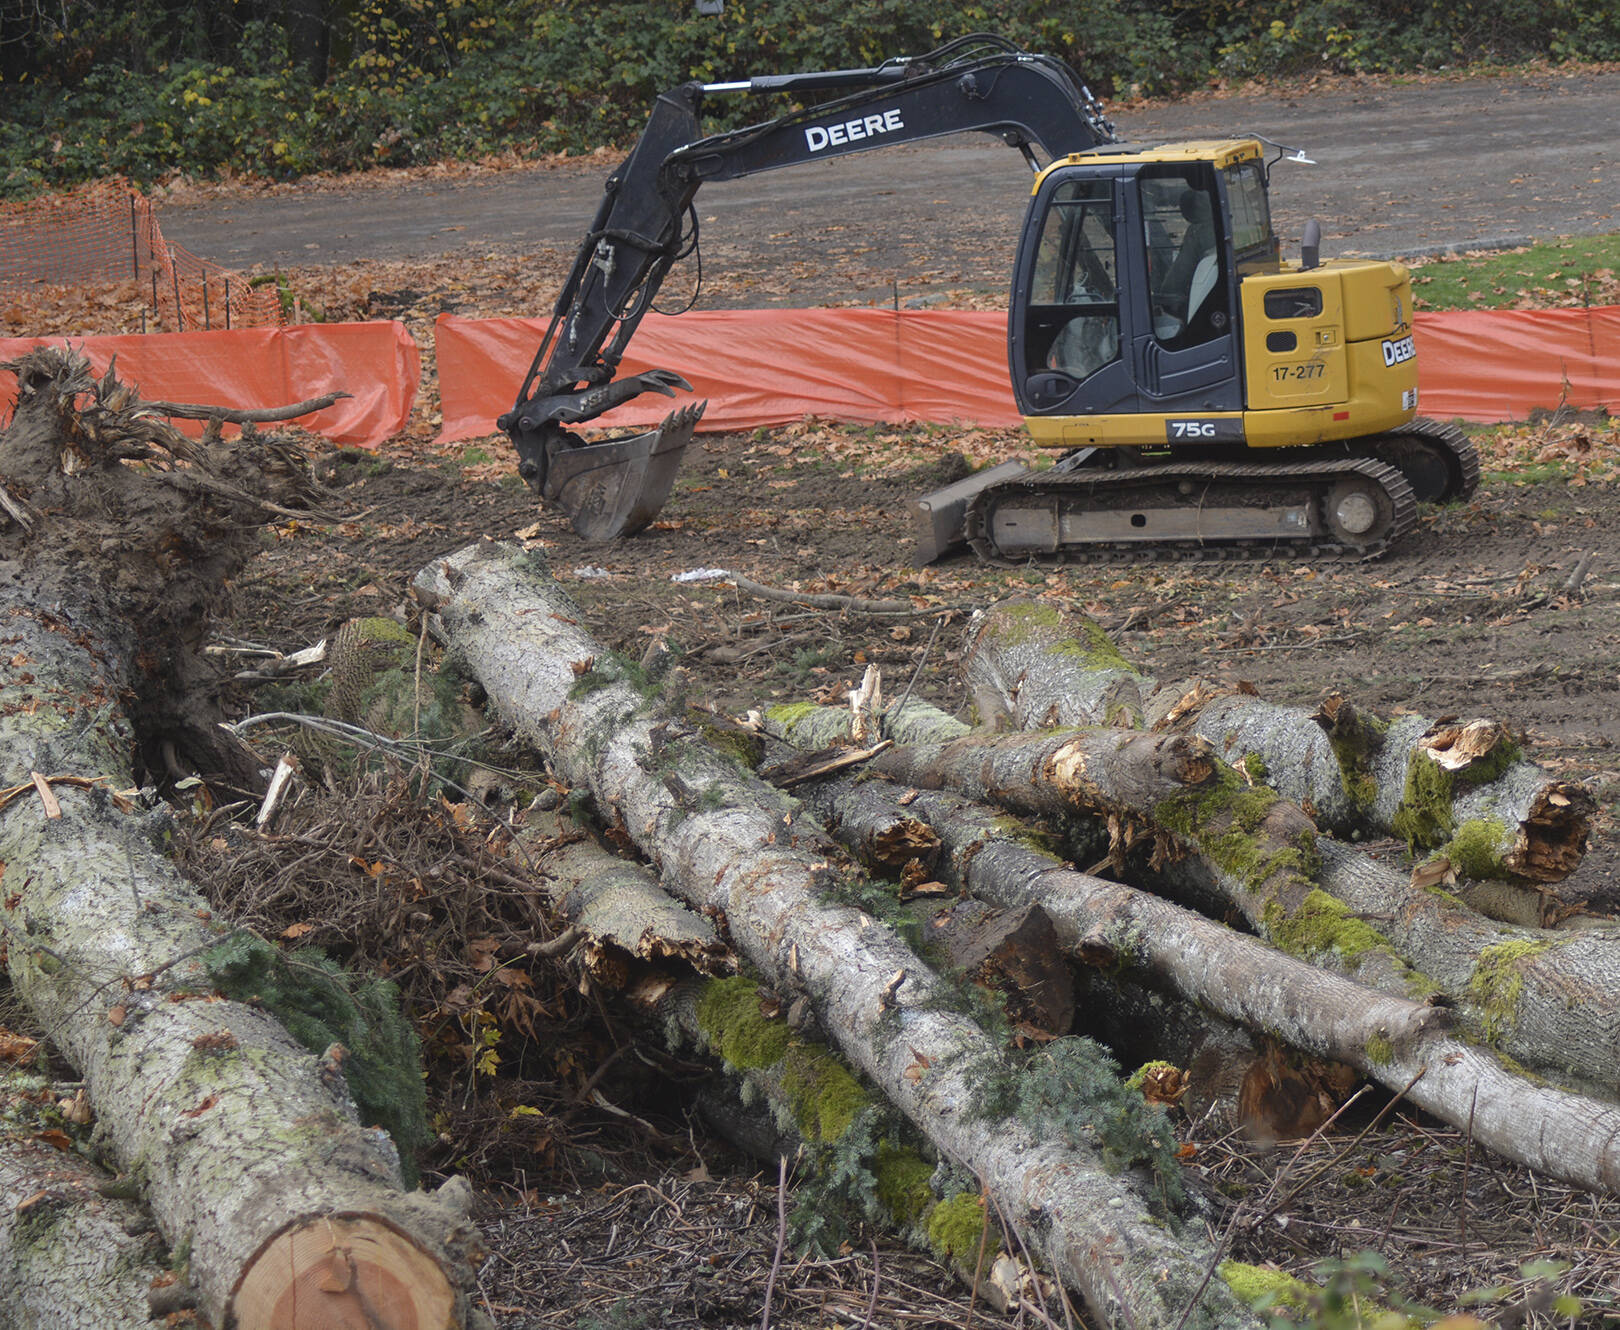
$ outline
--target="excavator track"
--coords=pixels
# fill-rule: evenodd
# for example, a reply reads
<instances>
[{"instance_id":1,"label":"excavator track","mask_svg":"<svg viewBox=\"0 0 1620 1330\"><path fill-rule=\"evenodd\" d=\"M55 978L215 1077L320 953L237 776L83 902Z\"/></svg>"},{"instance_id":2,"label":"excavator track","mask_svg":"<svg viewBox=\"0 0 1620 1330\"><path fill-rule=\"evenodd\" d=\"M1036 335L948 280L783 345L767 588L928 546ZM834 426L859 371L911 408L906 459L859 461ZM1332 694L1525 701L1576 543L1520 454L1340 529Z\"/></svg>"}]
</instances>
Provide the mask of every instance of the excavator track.
<instances>
[{"instance_id":1,"label":"excavator track","mask_svg":"<svg viewBox=\"0 0 1620 1330\"><path fill-rule=\"evenodd\" d=\"M1475 446L1457 426L1419 416L1403 426L1352 444L1357 453L1364 451L1403 472L1420 503L1466 501L1477 491L1481 473L1481 463Z\"/></svg>"},{"instance_id":2,"label":"excavator track","mask_svg":"<svg viewBox=\"0 0 1620 1330\"><path fill-rule=\"evenodd\" d=\"M966 539L981 559L1015 564L1038 558L1097 562L1153 560L1220 561L1285 557L1360 561L1378 557L1416 525L1417 503L1411 484L1397 468L1368 455L1330 460L1268 463L1174 462L1120 469L1084 468L1046 471L986 488L972 499L963 518Z\"/></svg>"}]
</instances>

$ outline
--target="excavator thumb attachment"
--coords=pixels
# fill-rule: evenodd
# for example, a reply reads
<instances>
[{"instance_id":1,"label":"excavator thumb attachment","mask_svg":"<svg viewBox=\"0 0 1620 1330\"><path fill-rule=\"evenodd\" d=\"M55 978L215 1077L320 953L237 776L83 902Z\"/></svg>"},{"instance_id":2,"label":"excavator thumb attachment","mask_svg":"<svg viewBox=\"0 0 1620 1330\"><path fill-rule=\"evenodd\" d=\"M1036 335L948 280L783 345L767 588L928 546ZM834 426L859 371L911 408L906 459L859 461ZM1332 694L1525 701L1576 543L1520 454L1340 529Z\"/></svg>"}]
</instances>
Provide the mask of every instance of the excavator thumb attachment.
<instances>
[{"instance_id":1,"label":"excavator thumb attachment","mask_svg":"<svg viewBox=\"0 0 1620 1330\"><path fill-rule=\"evenodd\" d=\"M603 442L560 448L550 455L542 496L566 512L577 534L594 544L611 541L643 529L655 518L671 492L683 453L707 404L702 402L673 410L654 431Z\"/></svg>"}]
</instances>

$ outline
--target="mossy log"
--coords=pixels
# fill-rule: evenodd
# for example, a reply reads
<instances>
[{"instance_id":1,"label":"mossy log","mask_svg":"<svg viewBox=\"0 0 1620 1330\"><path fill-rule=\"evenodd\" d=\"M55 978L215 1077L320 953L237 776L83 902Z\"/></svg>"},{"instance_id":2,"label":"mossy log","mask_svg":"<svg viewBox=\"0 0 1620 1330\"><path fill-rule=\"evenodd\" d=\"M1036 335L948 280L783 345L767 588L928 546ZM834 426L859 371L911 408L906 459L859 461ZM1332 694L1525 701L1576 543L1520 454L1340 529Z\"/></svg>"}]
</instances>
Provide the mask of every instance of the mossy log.
<instances>
[{"instance_id":1,"label":"mossy log","mask_svg":"<svg viewBox=\"0 0 1620 1330\"><path fill-rule=\"evenodd\" d=\"M897 818L920 819L935 830L941 845L934 872L946 883L1006 910L1039 903L1054 926L1059 942L1078 959L1128 973L1183 996L1235 1022L1269 1032L1298 1048L1370 1071L1378 1064L1366 1051L1409 1042L1421 1032L1448 1024L1443 1009L1384 994L1280 952L1254 937L1134 887L1072 870L1059 856L1043 848L1038 834L983 804L949 792L929 791L887 781L844 777L828 779L802 792L812 809L856 852Z\"/></svg>"},{"instance_id":2,"label":"mossy log","mask_svg":"<svg viewBox=\"0 0 1620 1330\"><path fill-rule=\"evenodd\" d=\"M1236 909L1259 934L1286 950L1311 950L1313 960L1393 995L1426 998L1438 991L1389 940L1322 891L1316 828L1303 811L1219 761L1200 737L1105 729L1015 734L970 733L944 744L902 744L875 755L865 769L920 788L947 789L1027 817L1107 819L1113 837L1112 856L1121 860L1127 855L1185 900L1223 912Z\"/></svg>"},{"instance_id":3,"label":"mossy log","mask_svg":"<svg viewBox=\"0 0 1620 1330\"><path fill-rule=\"evenodd\" d=\"M1486 919L1443 891L1414 888L1405 876L1344 844L1322 842L1323 889L1357 915L1378 920L1380 931L1405 955L1421 961L1423 972L1455 1000L1477 1035L1512 1058L1548 1078L1620 1100L1620 925L1582 931L1523 928Z\"/></svg>"},{"instance_id":4,"label":"mossy log","mask_svg":"<svg viewBox=\"0 0 1620 1330\"><path fill-rule=\"evenodd\" d=\"M817 1175L827 1206L842 1202L848 1211L883 1225L950 1264L969 1282L995 1268L997 1242L992 1239L985 1263L950 1249L931 1234L930 1220L947 1196L935 1188L939 1160L883 1096L865 1086L849 1063L823 1039L806 1002L787 1003L751 974L704 978L674 970L642 974L624 993L627 1005L667 1038L673 1030L691 1047L718 1060L723 1072L698 1100L705 1115L732 1143L772 1166L783 1156ZM568 889L554 903L569 921L592 930L594 884L610 882L607 918L624 911L663 923L643 935L668 939L686 916L713 938L712 925L664 892L651 868L620 858L589 839L575 839L566 848ZM599 919L592 934L607 951L620 953L631 936ZM825 1212L814 1219L818 1240L835 1239L840 1216ZM692 963L686 947L663 951L659 958ZM555 854L542 860L543 875L558 870ZM711 960L715 954L705 946L696 959Z\"/></svg>"},{"instance_id":5,"label":"mossy log","mask_svg":"<svg viewBox=\"0 0 1620 1330\"><path fill-rule=\"evenodd\" d=\"M466 1223L464 1183L432 1198L404 1193L397 1153L386 1134L360 1125L337 1056L318 1060L261 1008L216 999L201 957L221 936L202 897L159 851L167 831L161 815L139 815L121 791L133 786L136 737L125 700L154 698L152 676L195 628L192 616L231 563L234 522L259 509L251 496L214 503L202 481L227 469L225 453L165 480L122 465L125 458L149 459L132 393L89 382L70 358L34 355L18 368L22 394L14 424L0 438L0 475L41 517L24 539L0 539L0 787L12 796L0 810L0 921L13 991L84 1080L98 1120L98 1141L113 1165L136 1180L170 1249L186 1252L199 1309L216 1326L254 1327L472 1325L475 1234ZM128 525L111 535L97 526L119 517ZM205 542L217 524L221 546Z\"/></svg>"},{"instance_id":6,"label":"mossy log","mask_svg":"<svg viewBox=\"0 0 1620 1330\"><path fill-rule=\"evenodd\" d=\"M1320 1059L1346 1064L1459 1128L1502 1156L1586 1187L1620 1191L1620 1116L1614 1104L1551 1088L1452 1034L1444 1010L1384 994L1302 962L1248 936L1144 892L1072 871L996 812L949 794L845 776L826 780L806 793L811 806L850 844L878 835L893 817L924 820L942 841L935 871L948 883L1005 907L1038 901L1075 958L1166 991Z\"/></svg>"},{"instance_id":7,"label":"mossy log","mask_svg":"<svg viewBox=\"0 0 1620 1330\"><path fill-rule=\"evenodd\" d=\"M134 1200L106 1195L113 1178L74 1152L24 1138L0 1142L0 1323L12 1330L151 1330L154 1286L174 1283L163 1261L163 1245L154 1232L151 1219ZM168 1307L174 1311L188 1305L182 1295Z\"/></svg>"},{"instance_id":8,"label":"mossy log","mask_svg":"<svg viewBox=\"0 0 1620 1330\"><path fill-rule=\"evenodd\" d=\"M1202 1284L1210 1253L1191 1230L1174 1231L1150 1215L1146 1196L1128 1176L1110 1173L1098 1148L1082 1139L1051 1140L1021 1119L976 1111L987 1085L1007 1075L1007 1057L960 1008L959 999L888 929L834 897L845 883L831 865L836 848L802 808L717 751L637 689L578 624L582 617L534 556L486 543L428 566L416 579L418 594L436 611L440 628L503 720L541 749L558 777L592 795L600 815L619 825L658 868L662 882L696 908L720 910L741 953L783 995L805 998L836 1045L920 1130L984 1184L1039 1259L1083 1298L1101 1324L1149 1327L1255 1325L1224 1288Z\"/></svg>"},{"instance_id":9,"label":"mossy log","mask_svg":"<svg viewBox=\"0 0 1620 1330\"><path fill-rule=\"evenodd\" d=\"M648 1007L664 1028L674 1027L695 1048L720 1060L731 1086L700 1101L733 1141L773 1166L783 1157L812 1176L817 1199L798 1208L808 1233L826 1245L841 1240L842 1219L861 1215L931 1253L1003 1309L1018 1280L991 1277L1001 1263L999 1225L985 1215L977 1193L964 1195L965 1176L941 1166L938 1156L883 1096L871 1088L801 1012L750 975L727 979L687 980L662 989ZM982 1207L971 1249L952 1242L947 1219L966 1202ZM986 1247L981 1260L976 1238L987 1222Z\"/></svg>"},{"instance_id":10,"label":"mossy log","mask_svg":"<svg viewBox=\"0 0 1620 1330\"><path fill-rule=\"evenodd\" d=\"M1464 876L1547 883L1569 876L1584 854L1594 803L1587 790L1526 761L1503 725L1488 721L1433 723L1415 715L1384 723L1331 694L1316 711L1268 702L1249 692L1189 681L1163 685L1134 669L1090 618L1028 601L1010 601L975 616L963 668L982 723L1015 730L1128 723L1189 733L1206 739L1221 758L1308 811L1323 829L1342 835L1400 835L1416 853L1444 853Z\"/></svg>"}]
</instances>

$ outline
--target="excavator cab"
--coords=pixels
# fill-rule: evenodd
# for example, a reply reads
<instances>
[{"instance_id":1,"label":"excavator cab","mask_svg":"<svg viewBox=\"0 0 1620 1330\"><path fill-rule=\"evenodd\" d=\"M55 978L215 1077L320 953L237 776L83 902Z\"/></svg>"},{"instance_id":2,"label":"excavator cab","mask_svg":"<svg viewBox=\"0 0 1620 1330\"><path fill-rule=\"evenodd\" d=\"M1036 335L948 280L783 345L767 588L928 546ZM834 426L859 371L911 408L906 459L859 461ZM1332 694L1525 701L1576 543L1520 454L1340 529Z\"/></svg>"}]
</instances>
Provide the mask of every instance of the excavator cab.
<instances>
[{"instance_id":1,"label":"excavator cab","mask_svg":"<svg viewBox=\"0 0 1620 1330\"><path fill-rule=\"evenodd\" d=\"M1270 214L1261 142L1253 139L1188 143L1135 150L1115 144L1057 161L1038 177L1016 260L1009 325L1010 370L1014 395L1036 442L1053 448L1224 449L1235 457L1253 448L1311 445L1370 436L1406 426L1416 413L1416 367L1399 340L1410 332L1411 297L1405 268L1386 261L1340 260L1307 268L1282 261Z\"/></svg>"},{"instance_id":2,"label":"excavator cab","mask_svg":"<svg viewBox=\"0 0 1620 1330\"><path fill-rule=\"evenodd\" d=\"M1244 234L1235 237L1226 178L1213 161L1192 156L1190 148L1167 153L1078 155L1048 169L1036 187L1016 265L1010 340L1012 382L1020 408L1027 417L1128 417L1187 412L1240 412L1244 404L1237 309L1237 269L1276 258L1262 178L1239 171ZM1100 428L1086 443L1124 442ZM1155 439L1132 437L1132 443L1166 443L1161 424Z\"/></svg>"}]
</instances>

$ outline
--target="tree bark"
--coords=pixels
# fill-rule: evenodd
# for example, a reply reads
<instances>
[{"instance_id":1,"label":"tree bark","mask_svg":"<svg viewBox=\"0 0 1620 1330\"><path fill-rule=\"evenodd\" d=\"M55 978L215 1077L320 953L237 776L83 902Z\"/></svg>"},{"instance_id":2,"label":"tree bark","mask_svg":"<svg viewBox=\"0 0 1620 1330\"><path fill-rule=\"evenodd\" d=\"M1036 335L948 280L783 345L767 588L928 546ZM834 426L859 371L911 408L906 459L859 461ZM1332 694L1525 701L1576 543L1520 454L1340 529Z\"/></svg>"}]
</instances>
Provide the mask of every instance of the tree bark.
<instances>
[{"instance_id":1,"label":"tree bark","mask_svg":"<svg viewBox=\"0 0 1620 1330\"><path fill-rule=\"evenodd\" d=\"M983 723L1014 729L1130 724L1185 731L1208 740L1222 759L1264 781L1336 834L1399 835L1415 852L1439 851L1466 876L1554 883L1573 872L1584 852L1594 802L1582 786L1553 777L1521 756L1502 726L1488 721L1436 725L1415 715L1384 724L1331 695L1316 712L1267 702L1248 692L1212 689L1195 681L1163 686L1132 668L1093 620L1027 601L1012 601L975 616L963 670Z\"/></svg>"},{"instance_id":2,"label":"tree bark","mask_svg":"<svg viewBox=\"0 0 1620 1330\"><path fill-rule=\"evenodd\" d=\"M557 841L537 854L538 877L549 901L561 916L582 932L581 951L585 966L595 980L612 989L623 989L631 978L630 961L659 964L668 961L706 975L729 974L736 970L736 957L717 934L713 923L667 895L644 865L620 858L596 843L589 835L557 818L542 815L544 827Z\"/></svg>"},{"instance_id":3,"label":"tree bark","mask_svg":"<svg viewBox=\"0 0 1620 1330\"><path fill-rule=\"evenodd\" d=\"M134 1202L102 1194L111 1178L72 1151L56 1149L37 1140L13 1139L0 1144L0 1322L11 1330L151 1330L153 1310L149 1300L155 1283L167 1274L151 1221Z\"/></svg>"},{"instance_id":4,"label":"tree bark","mask_svg":"<svg viewBox=\"0 0 1620 1330\"><path fill-rule=\"evenodd\" d=\"M1144 892L1069 870L990 810L947 794L846 777L831 780L811 795L812 807L853 845L878 834L895 817L925 820L942 838L936 870L945 881L1005 908L1038 902L1075 957L1129 974L1322 1059L1345 1063L1461 1129L1500 1155L1582 1186L1620 1191L1620 1113L1615 1105L1538 1084L1451 1034L1443 1010L1391 997L1287 956L1252 938Z\"/></svg>"},{"instance_id":5,"label":"tree bark","mask_svg":"<svg viewBox=\"0 0 1620 1330\"><path fill-rule=\"evenodd\" d=\"M1201 850L1201 859L1177 861L1160 853L1149 866L1153 880L1179 892L1216 896L1277 945L1322 959L1324 952L1337 952L1336 962L1386 992L1442 991L1462 1008L1475 1032L1511 1058L1564 1083L1611 1098L1620 1096L1620 964L1611 941L1620 929L1577 933L1525 929L1485 919L1454 895L1421 887L1341 842L1314 842L1299 811L1280 803L1260 814L1260 789L1235 791L1227 807L1254 806L1234 821L1216 800L1180 800L1180 809L1140 807L1138 813L1167 824ZM1370 736L1372 761L1402 770L1426 767L1464 779L1471 772L1501 770L1443 808L1476 812L1561 804L1565 812L1591 806L1589 798L1514 758L1515 749L1498 728L1483 722L1435 727L1420 718L1402 718L1384 730L1369 726L1342 704L1330 703L1323 711L1343 743L1347 734ZM1069 655L1044 638L1037 653L1019 640L1017 657L1032 669L1045 661L1053 678L1073 677ZM913 780L936 757L925 750L902 749L878 757L881 768ZM1392 776L1377 780L1386 819L1398 820L1416 805L1387 794L1396 784ZM982 625L972 649L989 663L998 659L997 633ZM1003 788L996 795L1005 805L1029 806L1031 796ZM1261 720L1286 710L1262 706L1233 713ZM951 773L966 765L966 739L957 742ZM1218 726L1208 741L1222 747L1234 731ZM1239 855L1232 831L1243 822L1247 841ZM1221 715L1220 705L1244 698L1203 705L1200 716ZM1451 799L1452 785L1416 782ZM1325 734L1318 728L1314 752L1320 755ZM1011 719L1029 720L1027 712L1008 710ZM1299 734L1314 726L1303 722L1288 732ZM1528 827L1536 816L1527 810L1521 826ZM1262 873L1272 863L1288 871ZM1262 777L1273 778L1268 758Z\"/></svg>"},{"instance_id":6,"label":"tree bark","mask_svg":"<svg viewBox=\"0 0 1620 1330\"><path fill-rule=\"evenodd\" d=\"M919 790L887 781L842 777L805 794L813 810L856 852L897 818L921 819L941 838L935 872L949 884L1007 910L1038 903L1051 920L1061 944L1080 960L1128 971L1237 1022L1273 1033L1295 1047L1367 1070L1374 1065L1365 1049L1410 1041L1424 1030L1448 1024L1444 1010L1384 994L1280 952L1251 936L1136 888L1071 870L1059 857L1031 844L1035 837L989 807L949 792Z\"/></svg>"},{"instance_id":7,"label":"tree bark","mask_svg":"<svg viewBox=\"0 0 1620 1330\"><path fill-rule=\"evenodd\" d=\"M1162 881L1196 888L1192 898L1222 911L1236 910L1266 939L1394 995L1426 997L1439 991L1388 939L1324 891L1316 829L1304 812L1263 786L1253 786L1212 756L1209 743L1197 737L1105 729L1003 735L971 733L945 744L903 744L874 755L867 769L922 788L947 788L1022 815L1061 819L1106 818L1112 835L1111 856L1122 861L1128 850Z\"/></svg>"},{"instance_id":8,"label":"tree bark","mask_svg":"<svg viewBox=\"0 0 1620 1330\"><path fill-rule=\"evenodd\" d=\"M986 1185L1029 1244L1106 1325L1177 1326L1188 1301L1199 1303L1187 1324L1255 1325L1218 1281L1203 1284L1210 1254L1189 1231L1174 1235L1150 1223L1142 1197L1123 1176L1111 1176L1086 1142L1049 1140L1017 1118L991 1118L973 1108L985 1083L1008 1066L1002 1051L951 1004L950 994L899 940L861 911L829 900L840 887L824 834L796 805L711 749L623 680L578 623L580 615L530 555L488 545L468 548L422 571L415 585L437 612L443 630L506 722L541 749L559 777L591 792L601 813L617 822L658 867L663 882L693 905L722 910L739 949L782 992L805 996L840 1049L931 1139Z\"/></svg>"},{"instance_id":9,"label":"tree bark","mask_svg":"<svg viewBox=\"0 0 1620 1330\"><path fill-rule=\"evenodd\" d=\"M207 998L212 987L197 956L220 941L204 901L151 846L162 822L121 811L112 791L131 785L127 724L110 703L127 687L131 641L119 629L80 613L71 622L33 604L16 585L0 585L0 653L28 664L0 681L0 786L25 785L32 772L72 771L105 782L89 791L58 787L59 817L49 818L36 798L14 800L0 815L1 915L13 988L86 1082L114 1159L141 1178L154 1215L171 1246L187 1248L202 1310L216 1323L279 1328L327 1323L292 1316L288 1299L304 1298L299 1315L359 1316L362 1298L371 1300L382 1324L465 1324L470 1305L464 1256L474 1239L453 1207L402 1192L397 1154L383 1132L361 1130L339 1070L322 1067L263 1010Z\"/></svg>"}]
</instances>

